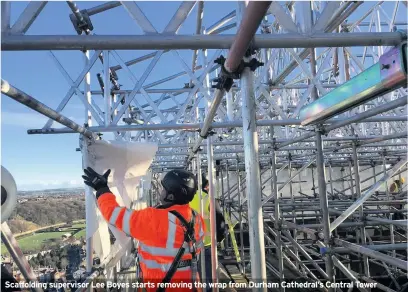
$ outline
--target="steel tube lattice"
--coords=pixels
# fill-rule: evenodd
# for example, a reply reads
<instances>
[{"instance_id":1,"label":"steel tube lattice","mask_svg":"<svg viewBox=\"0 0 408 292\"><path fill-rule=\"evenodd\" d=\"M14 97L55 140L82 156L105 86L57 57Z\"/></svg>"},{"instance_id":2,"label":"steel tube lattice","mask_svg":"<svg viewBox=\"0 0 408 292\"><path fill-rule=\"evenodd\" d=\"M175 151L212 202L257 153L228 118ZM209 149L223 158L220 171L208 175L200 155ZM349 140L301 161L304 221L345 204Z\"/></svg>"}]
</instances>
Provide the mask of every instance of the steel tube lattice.
<instances>
[{"instance_id":1,"label":"steel tube lattice","mask_svg":"<svg viewBox=\"0 0 408 292\"><path fill-rule=\"evenodd\" d=\"M241 273L259 283L286 281L373 283L383 291L401 291L406 270L407 218L406 185L391 189L396 180L407 176L407 88L395 85L390 91L320 121L315 126L303 125L299 115L301 109L345 84L353 84L353 78L384 59L383 55L407 42L406 1L352 2L321 1L249 2L247 8L241 1L234 10L223 3L181 2L162 32L156 28L156 20L145 12L143 3L112 1L96 6L79 2L57 3L64 9L71 8L72 16L60 20L73 25L72 34L60 35L46 31L37 35L30 33L30 26L47 12L46 1L29 3L13 25L9 20L14 3L2 1L2 51L46 51L69 84L69 89L54 110L13 86L14 80L2 81L2 92L51 119L41 128L28 130L28 134L80 134L82 150L85 156L88 138L109 139L131 142L153 142L159 144L159 150L151 167L155 184L162 173L172 168L192 169L199 175L207 170L210 182L212 261L212 278L222 280L222 267L233 270L225 262L234 261L239 264L239 271L231 272L235 278ZM106 16L107 12L131 18L142 32L131 35L120 26L118 36L92 25L88 19ZM228 215L236 229L226 237L224 251L216 246L214 203L217 195L224 212ZM71 78L53 51L77 50L86 59L76 78ZM83 119L72 121L63 112L75 94L83 105ZM92 269L92 239L87 234L87 271ZM151 80L156 68L163 65L170 71L158 80ZM208 22L213 7L220 7L221 18ZM182 68L175 69L164 62L169 57ZM153 187L149 194L149 203L158 201ZM339 288L324 288L320 291L347 291ZM381 63L379 74L388 68L386 63ZM61 128L51 127L54 121L66 126ZM122 50L127 50L134 56L125 58ZM123 263L119 274L127 275ZM266 287L254 287L255 291L266 291ZM231 87L216 80L229 80ZM223 64L219 59L220 55L228 56ZM91 191L86 189L87 200L92 197ZM95 279L96 273L86 280L90 283ZM252 58L263 65L253 66ZM407 60L398 60L406 69ZM381 80L380 75L366 81ZM97 78L91 78L91 72L97 72ZM352 85L347 95L353 97ZM184 25L190 19L192 28ZM115 262L123 254L117 253ZM214 173L214 162L219 176Z\"/></svg>"}]
</instances>

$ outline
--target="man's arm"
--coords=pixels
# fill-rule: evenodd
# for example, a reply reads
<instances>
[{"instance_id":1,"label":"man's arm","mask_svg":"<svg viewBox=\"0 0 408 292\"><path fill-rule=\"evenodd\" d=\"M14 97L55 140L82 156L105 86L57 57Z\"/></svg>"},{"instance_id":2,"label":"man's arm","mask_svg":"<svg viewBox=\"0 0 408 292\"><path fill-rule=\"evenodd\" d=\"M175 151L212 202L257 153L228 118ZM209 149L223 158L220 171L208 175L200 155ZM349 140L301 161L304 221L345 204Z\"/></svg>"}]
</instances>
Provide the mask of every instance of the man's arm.
<instances>
[{"instance_id":1,"label":"man's arm","mask_svg":"<svg viewBox=\"0 0 408 292\"><path fill-rule=\"evenodd\" d=\"M111 170L109 169L102 175L98 174L95 170L90 167L84 169L84 175L81 177L84 179L84 183L92 188L96 191L96 198L101 212L104 218L108 221L110 225L114 226L128 235L140 241L147 241L160 235L160 229L166 227L164 221L159 219L163 217L158 216L157 211L152 208L148 208L141 210L133 210L122 207L116 202L116 197L110 190L107 183Z\"/></svg>"},{"instance_id":2,"label":"man's arm","mask_svg":"<svg viewBox=\"0 0 408 292\"><path fill-rule=\"evenodd\" d=\"M145 241L151 239L154 232L158 232L159 221L158 216L155 216L154 208L148 208L140 210L132 210L125 207L122 207L117 203L115 195L110 192L109 188L103 188L97 192L97 199L99 208L103 216L109 223L109 224L114 226L129 236L141 241Z\"/></svg>"}]
</instances>

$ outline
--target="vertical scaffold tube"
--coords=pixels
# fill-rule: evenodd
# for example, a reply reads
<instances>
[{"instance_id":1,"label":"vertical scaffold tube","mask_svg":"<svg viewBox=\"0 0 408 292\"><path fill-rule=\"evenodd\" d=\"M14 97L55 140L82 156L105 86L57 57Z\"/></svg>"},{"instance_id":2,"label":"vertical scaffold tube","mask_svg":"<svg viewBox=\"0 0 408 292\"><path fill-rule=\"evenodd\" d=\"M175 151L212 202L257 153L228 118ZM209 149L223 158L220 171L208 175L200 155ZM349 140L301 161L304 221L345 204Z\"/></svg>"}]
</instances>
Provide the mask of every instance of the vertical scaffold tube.
<instances>
[{"instance_id":1,"label":"vertical scaffold tube","mask_svg":"<svg viewBox=\"0 0 408 292\"><path fill-rule=\"evenodd\" d=\"M254 91L254 84L253 73L249 68L245 68L242 74L241 79L242 112L243 122L243 130L245 157L245 165L247 182L247 186L246 190L248 207L248 217L251 263L251 274L253 281L257 281L266 283L266 272L263 229L263 225L260 176L258 150L258 139L256 123L256 109ZM264 287L255 289L258 291L266 291L266 284Z\"/></svg>"},{"instance_id":2,"label":"vertical scaffold tube","mask_svg":"<svg viewBox=\"0 0 408 292\"><path fill-rule=\"evenodd\" d=\"M324 240L325 246L329 248L331 236L330 225L330 220L328 208L328 201L326 187L325 172L324 167L323 144L321 130L316 128L316 145L317 155L316 160L318 179L318 185L320 201L320 205L322 213L322 220L323 228ZM325 261L326 265L326 272L328 276L328 280L332 283L335 283L333 264L332 259L330 255L326 255ZM336 290L333 288L329 288L329 292L333 292Z\"/></svg>"},{"instance_id":3,"label":"vertical scaffold tube","mask_svg":"<svg viewBox=\"0 0 408 292\"><path fill-rule=\"evenodd\" d=\"M110 70L109 63L109 51L103 51L104 63L104 93L105 113L104 118L105 126L108 126L111 122L111 103L110 82L110 73L109 68Z\"/></svg>"},{"instance_id":4,"label":"vertical scaffold tube","mask_svg":"<svg viewBox=\"0 0 408 292\"><path fill-rule=\"evenodd\" d=\"M292 176L292 162L291 164L292 158L290 153L288 153L288 161L289 159L288 166L289 178L293 177ZM293 185L292 181L293 181L292 179L289 183L289 189L290 193L291 201L294 205L295 201L295 200L293 192ZM296 212L293 208L292 214L293 218L293 223L296 224ZM298 236L297 229L294 229L293 232L293 237L295 240L296 241ZM294 252L297 257L299 256L297 247L294 247ZM300 264L296 263L297 268L299 269L299 265Z\"/></svg>"},{"instance_id":5,"label":"vertical scaffold tube","mask_svg":"<svg viewBox=\"0 0 408 292\"><path fill-rule=\"evenodd\" d=\"M200 203L200 213L203 217L205 216L204 209L205 204L204 203L202 193L202 174L201 161L201 157L200 152L197 152L196 158L196 162L198 181L199 187L198 187ZM204 248L200 255L200 260L201 272L200 279L202 283L206 283L206 277L207 279L206 270L206 262L205 245ZM198 106L195 110L195 115L197 124L200 120L200 112ZM199 135L198 133L197 133L196 134L197 139ZM194 97L197 98L197 95ZM208 226L205 227L208 228Z\"/></svg>"},{"instance_id":6,"label":"vertical scaffold tube","mask_svg":"<svg viewBox=\"0 0 408 292\"><path fill-rule=\"evenodd\" d=\"M11 2L9 1L2 1L1 4L1 34L8 34L10 28Z\"/></svg>"},{"instance_id":7,"label":"vertical scaffold tube","mask_svg":"<svg viewBox=\"0 0 408 292\"><path fill-rule=\"evenodd\" d=\"M346 195L345 179L345 171L344 167L341 167L340 172L341 172L341 176L342 190L343 194Z\"/></svg>"},{"instance_id":8,"label":"vertical scaffold tube","mask_svg":"<svg viewBox=\"0 0 408 292\"><path fill-rule=\"evenodd\" d=\"M216 228L215 203L215 197L216 191L215 187L214 164L212 138L211 136L208 136L207 141L207 151L208 173L209 186L210 206L210 215L211 247L211 255L212 269L211 282L218 282L218 255L217 251ZM218 291L218 287L214 287L212 291Z\"/></svg>"},{"instance_id":9,"label":"vertical scaffold tube","mask_svg":"<svg viewBox=\"0 0 408 292\"><path fill-rule=\"evenodd\" d=\"M240 82L241 86L241 92L244 146L246 181L247 181L246 196L248 208L247 222L249 229L250 252L251 268L251 278L253 282L261 284L259 288L253 288L253 291L267 291L266 285L266 272L264 234L262 210L262 195L258 151L258 139L256 123L256 110L254 86L254 74L249 68L245 68L242 73ZM258 28L271 2L249 2L248 7L246 2L238 2L237 9L237 24L240 24L238 34L242 39L236 39L229 52L229 56L243 56L249 47L242 40L252 38L253 34ZM231 72L241 62L241 58L235 60L228 58L225 63L225 68ZM256 19L257 23L252 22Z\"/></svg>"},{"instance_id":10,"label":"vertical scaffold tube","mask_svg":"<svg viewBox=\"0 0 408 292\"><path fill-rule=\"evenodd\" d=\"M239 161L237 157L236 164L237 186L239 188L237 189L238 195L238 202L239 210L238 208L239 215L238 213L239 218L240 230L240 243L241 251L240 249L241 254L242 264L242 273L245 274L245 262L244 243L243 228L242 203L241 188L241 184L239 166Z\"/></svg>"},{"instance_id":11,"label":"vertical scaffold tube","mask_svg":"<svg viewBox=\"0 0 408 292\"><path fill-rule=\"evenodd\" d=\"M224 205L226 209L225 212L224 217L226 213L227 215L228 213L228 218L231 218L230 209L231 211L230 202L231 198L230 193L229 172L229 171L228 160L226 160L226 179L227 197L228 203L227 205L224 198ZM230 245L229 244L229 238L227 235L225 238L225 247L228 249ZM225 199L225 193L223 192L222 194ZM232 234L231 235L232 237ZM232 238L231 239L232 241Z\"/></svg>"},{"instance_id":12,"label":"vertical scaffold tube","mask_svg":"<svg viewBox=\"0 0 408 292\"><path fill-rule=\"evenodd\" d=\"M329 161L329 176L331 191L332 198L335 199L334 196L334 190L333 183L332 174L332 170L331 161Z\"/></svg>"},{"instance_id":13,"label":"vertical scaffold tube","mask_svg":"<svg viewBox=\"0 0 408 292\"><path fill-rule=\"evenodd\" d=\"M356 195L354 191L354 181L352 175L352 169L351 160L349 160L348 165L349 169L350 185L351 197L352 199L356 198Z\"/></svg>"},{"instance_id":14,"label":"vertical scaffold tube","mask_svg":"<svg viewBox=\"0 0 408 292\"><path fill-rule=\"evenodd\" d=\"M201 154L197 153L196 160L196 164L198 183L199 187L198 188L200 204L200 213L203 217L204 211L204 204L202 198L202 175L201 164L200 155ZM200 255L201 273L201 275L202 279L200 279L204 284L207 274L206 276L205 263L205 251L203 250Z\"/></svg>"},{"instance_id":15,"label":"vertical scaffold tube","mask_svg":"<svg viewBox=\"0 0 408 292\"><path fill-rule=\"evenodd\" d=\"M282 244L280 226L280 213L279 198L277 181L276 162L276 156L275 143L273 143L271 152L272 156L271 161L271 178L273 195L275 208L274 209L274 227L276 231L276 247L277 245L276 253L278 260L279 266L278 266L280 282L284 282L283 263L283 259ZM285 288L281 287L279 291L285 291Z\"/></svg>"},{"instance_id":16,"label":"vertical scaffold tube","mask_svg":"<svg viewBox=\"0 0 408 292\"><path fill-rule=\"evenodd\" d=\"M234 106L233 95L232 91L230 91L226 93L226 100L227 114L229 122L234 120Z\"/></svg>"},{"instance_id":17,"label":"vertical scaffold tube","mask_svg":"<svg viewBox=\"0 0 408 292\"><path fill-rule=\"evenodd\" d=\"M354 140L352 144L353 158L353 163L354 171L355 183L356 197L358 200L361 196L361 188L360 183L359 166L357 152L357 145L355 141ZM363 257L364 271L365 276L370 277L369 263L368 258L365 254ZM360 226L361 245L365 245L367 244L366 239L366 231L364 226ZM364 222L363 204L362 204L359 209L360 221Z\"/></svg>"},{"instance_id":18,"label":"vertical scaffold tube","mask_svg":"<svg viewBox=\"0 0 408 292\"><path fill-rule=\"evenodd\" d=\"M86 230L86 269L87 273L91 273L93 265L93 235L87 227ZM92 98L90 90L90 86L91 78L89 71L85 76L84 89L84 93L88 103L91 104ZM89 186L85 185L85 202L87 206L93 207L94 198L93 191ZM85 137L83 137L83 146L82 150L83 160L83 168L85 169L88 165L88 143L89 143ZM92 117L91 112L85 109L85 122L90 128L92 125ZM87 66L90 58L89 51L86 51L84 54L85 66ZM89 218L89 212L86 212L86 222L89 222L89 220L95 220L95 218Z\"/></svg>"},{"instance_id":19,"label":"vertical scaffold tube","mask_svg":"<svg viewBox=\"0 0 408 292\"><path fill-rule=\"evenodd\" d=\"M390 230L391 244L395 244L394 228L394 224L390 224L389 229ZM388 201L390 201L390 196L389 189L387 181L386 181L384 185L385 185L385 189L386 199ZM385 171L387 170L386 163L386 154L384 151L383 156L383 170L384 176L385 176L387 172ZM388 207L390 212L389 215L389 219L392 220L392 216L393 214L391 212L392 208L390 204ZM394 249L392 252L392 256L395 257L396 257L396 252Z\"/></svg>"}]
</instances>

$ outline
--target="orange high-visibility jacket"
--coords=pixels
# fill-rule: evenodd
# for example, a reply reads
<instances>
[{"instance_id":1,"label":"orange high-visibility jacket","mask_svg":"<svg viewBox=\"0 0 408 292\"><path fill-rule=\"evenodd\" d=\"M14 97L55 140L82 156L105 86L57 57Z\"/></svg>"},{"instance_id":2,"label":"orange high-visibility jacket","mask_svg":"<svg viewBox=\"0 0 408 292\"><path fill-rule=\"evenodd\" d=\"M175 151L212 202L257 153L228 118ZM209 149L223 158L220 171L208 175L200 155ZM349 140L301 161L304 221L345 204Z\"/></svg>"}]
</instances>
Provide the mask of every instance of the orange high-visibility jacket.
<instances>
[{"instance_id":1,"label":"orange high-visibility jacket","mask_svg":"<svg viewBox=\"0 0 408 292\"><path fill-rule=\"evenodd\" d=\"M107 192L98 197L98 205L103 216L109 223L133 238L139 240L138 256L144 284L145 283L155 284L149 288L145 286L146 291L156 291L158 283L161 283L172 263L177 253L184 242L184 229L178 219L168 211L177 211L189 223L192 218L192 209L187 205L175 205L165 209L147 208L140 210L132 210L118 205L114 194ZM177 288L166 288L166 291L191 291L186 284L182 287L180 283L191 283L191 266L181 268L177 269L170 283L178 284ZM204 219L198 214L195 215L195 234L197 254L197 259L201 251L205 228ZM191 260L191 255L188 246L181 260ZM196 279L199 281L199 277L197 273ZM203 289L197 289L199 292Z\"/></svg>"}]
</instances>

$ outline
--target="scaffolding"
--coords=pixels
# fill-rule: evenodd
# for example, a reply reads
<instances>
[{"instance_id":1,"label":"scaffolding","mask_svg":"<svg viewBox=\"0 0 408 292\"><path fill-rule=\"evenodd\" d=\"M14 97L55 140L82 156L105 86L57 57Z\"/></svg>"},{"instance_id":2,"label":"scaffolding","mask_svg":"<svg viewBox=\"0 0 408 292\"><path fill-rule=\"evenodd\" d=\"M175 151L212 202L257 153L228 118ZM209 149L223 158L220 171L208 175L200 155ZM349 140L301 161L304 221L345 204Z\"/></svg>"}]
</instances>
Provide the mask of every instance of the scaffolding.
<instances>
[{"instance_id":1,"label":"scaffolding","mask_svg":"<svg viewBox=\"0 0 408 292\"><path fill-rule=\"evenodd\" d=\"M13 85L13 80L2 80L2 93L50 118L43 128L27 130L29 135L78 133L86 139L101 139L101 133L113 133L114 139L122 141L146 141L159 143L159 150L151 167L153 178L172 168L187 168L198 174L209 172L211 206L219 199L225 213L237 224L220 249L216 244L215 228L212 228L212 280L217 281L221 266L227 268L229 262L240 267L231 278L240 274L255 284L253 291L285 291L284 287L267 290L266 283L296 279L302 282L327 283L315 289L322 291L352 291L328 283L349 282L362 291L371 291L360 283L374 283L382 291L402 291L406 288L407 258L407 192L405 186L392 193L389 187L396 180L406 176L407 165L407 2L305 1L230 3L231 11L214 24L204 26L207 2L183 1L162 32L158 32L137 2L113 1L82 10L72 1L57 4L62 7L68 5L73 13L65 21L72 21L76 35L26 35L27 31L46 6L46 1L30 2L14 24L10 24L11 2L1 1L2 51L20 51L33 50L50 51L50 56L71 87L56 109L52 109ZM91 24L92 16L113 9L124 9L142 30L143 35L103 35ZM72 79L58 60L54 51L79 50L84 56L84 67L76 79ZM161 58L169 54L185 69L149 84L144 83ZM126 274L125 267L115 265L123 254L117 250L104 260L98 270L92 270L92 240L87 240L89 283L108 266L119 274ZM85 113L83 121L73 121L61 113L74 94L82 101ZM186 20L193 17L197 20L194 35L181 35L177 32ZM126 61L121 56L121 50L155 50L148 54ZM154 180L149 195L150 206L157 202ZM162 88L166 82L181 79L179 88ZM143 73L137 76L131 68L147 62ZM94 79L89 72L99 61L102 68ZM133 87L121 88L121 78L130 78ZM211 212L211 226L215 227L215 212ZM90 90L92 80L101 90ZM192 58L190 64L185 60L186 51ZM66 127L51 127L55 121ZM87 201L93 195L86 192Z\"/></svg>"}]
</instances>

